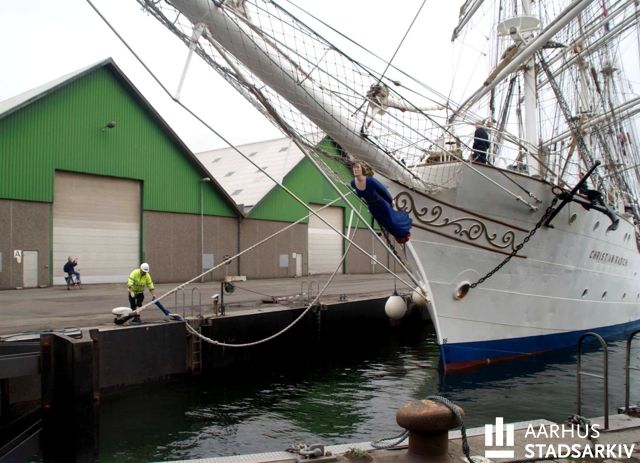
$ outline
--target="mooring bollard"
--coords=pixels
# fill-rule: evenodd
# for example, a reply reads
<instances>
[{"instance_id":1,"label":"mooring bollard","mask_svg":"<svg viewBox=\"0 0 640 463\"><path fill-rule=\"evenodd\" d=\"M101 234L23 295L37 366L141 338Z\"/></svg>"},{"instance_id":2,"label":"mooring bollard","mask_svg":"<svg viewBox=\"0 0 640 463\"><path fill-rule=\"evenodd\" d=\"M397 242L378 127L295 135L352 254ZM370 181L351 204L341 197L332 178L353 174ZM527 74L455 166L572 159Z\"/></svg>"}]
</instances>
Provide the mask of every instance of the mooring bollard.
<instances>
[{"instance_id":1,"label":"mooring bollard","mask_svg":"<svg viewBox=\"0 0 640 463\"><path fill-rule=\"evenodd\" d=\"M448 448L448 431L459 426L458 419L454 413L445 405L431 400L410 401L399 409L396 415L397 424L409 431L408 453L416 458L416 462L427 457L434 459L446 457ZM462 408L456 405L461 417L465 417Z\"/></svg>"}]
</instances>

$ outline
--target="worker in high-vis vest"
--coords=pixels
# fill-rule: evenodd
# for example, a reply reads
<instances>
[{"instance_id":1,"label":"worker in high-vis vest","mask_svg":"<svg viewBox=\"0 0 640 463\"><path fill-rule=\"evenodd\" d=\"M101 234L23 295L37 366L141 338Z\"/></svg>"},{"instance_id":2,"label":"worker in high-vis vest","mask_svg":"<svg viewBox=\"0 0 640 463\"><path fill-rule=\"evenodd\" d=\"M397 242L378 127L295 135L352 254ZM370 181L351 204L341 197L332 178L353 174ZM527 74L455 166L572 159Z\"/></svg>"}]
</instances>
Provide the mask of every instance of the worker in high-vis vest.
<instances>
[{"instance_id":1,"label":"worker in high-vis vest","mask_svg":"<svg viewBox=\"0 0 640 463\"><path fill-rule=\"evenodd\" d=\"M131 273L128 279L128 293L130 308L135 311L137 308L141 307L144 299L144 289L147 287L152 296L152 300L155 300L155 290L153 282L149 272L149 263L142 263L139 268L134 269ZM139 314L138 313L130 323L139 323L141 322Z\"/></svg>"}]
</instances>

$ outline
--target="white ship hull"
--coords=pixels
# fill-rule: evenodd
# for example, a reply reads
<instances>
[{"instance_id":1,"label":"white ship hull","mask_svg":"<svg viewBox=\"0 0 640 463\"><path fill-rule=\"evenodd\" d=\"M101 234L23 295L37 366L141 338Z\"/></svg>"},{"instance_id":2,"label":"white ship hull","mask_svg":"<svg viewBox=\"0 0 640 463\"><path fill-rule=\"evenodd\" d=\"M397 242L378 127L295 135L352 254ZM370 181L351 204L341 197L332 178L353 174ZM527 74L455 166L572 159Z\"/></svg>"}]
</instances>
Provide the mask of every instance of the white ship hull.
<instances>
[{"instance_id":1,"label":"white ship hull","mask_svg":"<svg viewBox=\"0 0 640 463\"><path fill-rule=\"evenodd\" d=\"M402 189L398 184L389 183L400 206L406 208L413 219L412 244L422 264L431 298L430 313L436 329L445 369L455 369L574 345L581 334L591 330L610 337L640 326L640 259L632 223L622 219L617 231L606 231L611 221L604 215L570 202L552 221L553 228L542 226L516 256L492 276L460 299L454 297L460 285L477 281L502 262L536 225L553 198L549 184L509 172L516 180L544 201L536 213L493 188L482 177L466 174L463 169L458 175L456 188L440 196L430 197ZM477 165L488 177L497 177L497 169Z\"/></svg>"}]
</instances>

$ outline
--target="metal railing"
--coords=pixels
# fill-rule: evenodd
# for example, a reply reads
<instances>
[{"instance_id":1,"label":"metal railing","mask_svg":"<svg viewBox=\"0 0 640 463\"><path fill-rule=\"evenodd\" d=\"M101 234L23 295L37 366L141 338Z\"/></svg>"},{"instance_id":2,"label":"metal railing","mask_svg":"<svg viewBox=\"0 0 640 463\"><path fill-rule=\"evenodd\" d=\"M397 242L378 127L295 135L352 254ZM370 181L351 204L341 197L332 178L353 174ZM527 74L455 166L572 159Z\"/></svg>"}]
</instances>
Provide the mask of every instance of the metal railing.
<instances>
[{"instance_id":1,"label":"metal railing","mask_svg":"<svg viewBox=\"0 0 640 463\"><path fill-rule=\"evenodd\" d=\"M179 287L175 292L175 312L184 315L185 307L185 294L183 288ZM180 307L178 303L179 299L179 294L181 297L182 306Z\"/></svg>"},{"instance_id":2,"label":"metal railing","mask_svg":"<svg viewBox=\"0 0 640 463\"><path fill-rule=\"evenodd\" d=\"M313 280L307 281L303 280L301 283L300 297L307 302L313 299L313 291L314 285L316 290L316 294L318 294L320 289L318 280ZM304 290L306 286L306 291Z\"/></svg>"},{"instance_id":3,"label":"metal railing","mask_svg":"<svg viewBox=\"0 0 640 463\"><path fill-rule=\"evenodd\" d=\"M191 315L192 317L196 315L201 317L203 312L202 301L202 296L199 287L196 286L191 289ZM196 305L195 301L195 297L196 293L198 296L198 304ZM196 313L196 307L199 308Z\"/></svg>"},{"instance_id":4,"label":"metal railing","mask_svg":"<svg viewBox=\"0 0 640 463\"><path fill-rule=\"evenodd\" d=\"M624 412L628 414L630 411L629 405L630 401L630 370L640 371L640 368L636 367L631 367L630 363L631 359L631 345L633 340L636 335L640 334L640 330L636 330L631 334L627 340L626 346L625 369L625 405Z\"/></svg>"},{"instance_id":5,"label":"metal railing","mask_svg":"<svg viewBox=\"0 0 640 463\"><path fill-rule=\"evenodd\" d=\"M185 318L187 317L202 316L203 309L202 302L202 296L199 287L195 286L191 290L191 301L188 307L186 303L186 295L183 288L178 288L175 292L175 308L174 306L175 313L181 314ZM187 314L187 306L190 310L191 313ZM196 305L196 295L197 294L198 301Z\"/></svg>"},{"instance_id":6,"label":"metal railing","mask_svg":"<svg viewBox=\"0 0 640 463\"><path fill-rule=\"evenodd\" d=\"M582 388L582 376L588 376L603 379L604 383L604 430L609 429L609 414L608 391L608 385L609 381L608 376L608 347L606 341L598 334L593 332L589 332L584 334L579 338L577 350L577 415L582 416L582 400L581 396ZM604 371L603 375L582 371L582 342L588 337L595 337L599 342L603 349L604 357Z\"/></svg>"}]
</instances>

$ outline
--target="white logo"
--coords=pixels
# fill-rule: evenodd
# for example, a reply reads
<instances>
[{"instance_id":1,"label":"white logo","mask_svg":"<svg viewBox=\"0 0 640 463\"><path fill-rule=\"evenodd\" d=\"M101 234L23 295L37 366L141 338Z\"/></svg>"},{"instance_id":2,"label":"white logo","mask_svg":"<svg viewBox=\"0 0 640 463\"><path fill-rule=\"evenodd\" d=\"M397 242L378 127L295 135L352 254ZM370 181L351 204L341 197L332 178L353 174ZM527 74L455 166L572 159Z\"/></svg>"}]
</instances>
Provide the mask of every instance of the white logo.
<instances>
[{"instance_id":1,"label":"white logo","mask_svg":"<svg viewBox=\"0 0 640 463\"><path fill-rule=\"evenodd\" d=\"M529 422L523 439L533 439L539 442L535 443L529 442L524 445L525 458L546 459L562 459L567 458L584 459L589 458L614 459L631 458L636 444L606 444L589 442L590 437L597 438L600 434L598 424L587 424L584 429L573 424L566 424L544 423L537 425ZM515 424L504 424L504 417L496 417L495 426L490 424L485 425L485 458L506 458L513 459L515 455L514 441L515 433ZM577 440L583 442L571 442L571 440ZM538 439L543 439L542 443Z\"/></svg>"},{"instance_id":2,"label":"white logo","mask_svg":"<svg viewBox=\"0 0 640 463\"><path fill-rule=\"evenodd\" d=\"M509 450L503 449L489 450L488 447L514 447L514 441L515 429L514 424L510 424L504 425L503 417L496 417L495 432L495 445L493 440L494 430L494 426L490 424L485 425L485 457L490 458L514 458L515 454L513 449Z\"/></svg>"}]
</instances>

